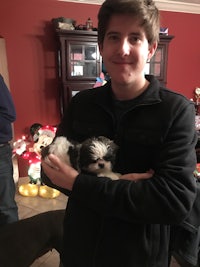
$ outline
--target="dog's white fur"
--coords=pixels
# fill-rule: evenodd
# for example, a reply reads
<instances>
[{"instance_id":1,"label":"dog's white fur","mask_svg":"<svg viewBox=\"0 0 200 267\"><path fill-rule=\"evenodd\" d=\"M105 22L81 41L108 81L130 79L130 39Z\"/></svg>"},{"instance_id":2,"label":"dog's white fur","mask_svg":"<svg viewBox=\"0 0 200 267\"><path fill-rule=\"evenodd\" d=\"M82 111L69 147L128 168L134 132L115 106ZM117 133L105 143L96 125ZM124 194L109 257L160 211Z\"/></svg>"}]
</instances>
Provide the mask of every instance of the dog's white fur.
<instances>
[{"instance_id":1,"label":"dog's white fur","mask_svg":"<svg viewBox=\"0 0 200 267\"><path fill-rule=\"evenodd\" d=\"M77 166L77 170L84 171L95 174L100 177L108 177L114 180L119 179L120 174L112 172L112 164L110 160L105 160L105 156L106 156L110 147L115 145L114 142L105 137L101 137L101 139L95 138L90 138L86 140L86 147L84 141L84 145L87 149L83 151L88 152L84 156L91 158L91 162L89 162L87 166L84 166L82 170L80 166ZM58 157L65 163L72 166L72 160L69 151L70 148L79 150L79 153L75 153L80 158L82 144L75 145L69 141L66 137L60 136L55 138L53 142L46 148L46 156L43 155L43 157L48 164L53 167L49 159L48 158L48 154L54 154ZM79 158L74 161L79 161ZM112 150L115 151L115 149Z\"/></svg>"},{"instance_id":2,"label":"dog's white fur","mask_svg":"<svg viewBox=\"0 0 200 267\"><path fill-rule=\"evenodd\" d=\"M54 154L62 161L67 164L70 165L71 165L70 157L68 153L70 147L73 147L73 145L72 143L68 141L68 139L62 136L56 138L55 139L49 146L48 150L48 154ZM53 167L51 162L48 157L48 155L45 158L46 163Z\"/></svg>"}]
</instances>

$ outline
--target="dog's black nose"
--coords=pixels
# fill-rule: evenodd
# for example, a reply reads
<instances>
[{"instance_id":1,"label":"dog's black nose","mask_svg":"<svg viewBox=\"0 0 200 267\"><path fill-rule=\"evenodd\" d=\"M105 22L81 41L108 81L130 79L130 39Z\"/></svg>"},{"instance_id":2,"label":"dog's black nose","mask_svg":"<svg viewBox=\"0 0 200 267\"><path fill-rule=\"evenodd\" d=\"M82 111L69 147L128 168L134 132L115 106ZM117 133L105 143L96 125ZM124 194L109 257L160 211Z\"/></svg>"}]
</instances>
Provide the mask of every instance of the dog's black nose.
<instances>
[{"instance_id":1,"label":"dog's black nose","mask_svg":"<svg viewBox=\"0 0 200 267\"><path fill-rule=\"evenodd\" d=\"M100 163L98 164L99 168L103 169L104 167L104 163Z\"/></svg>"}]
</instances>

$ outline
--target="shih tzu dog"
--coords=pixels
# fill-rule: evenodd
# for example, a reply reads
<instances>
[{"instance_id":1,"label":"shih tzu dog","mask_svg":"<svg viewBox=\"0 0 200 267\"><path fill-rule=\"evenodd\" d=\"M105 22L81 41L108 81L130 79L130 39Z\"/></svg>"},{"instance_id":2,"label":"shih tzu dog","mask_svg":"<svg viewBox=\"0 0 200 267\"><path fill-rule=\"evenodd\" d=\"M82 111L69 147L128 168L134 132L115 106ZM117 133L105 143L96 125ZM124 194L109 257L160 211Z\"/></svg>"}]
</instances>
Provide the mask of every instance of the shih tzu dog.
<instances>
[{"instance_id":1,"label":"shih tzu dog","mask_svg":"<svg viewBox=\"0 0 200 267\"><path fill-rule=\"evenodd\" d=\"M83 142L77 144L69 141L66 137L61 136L55 138L53 142L42 150L42 157L47 163L51 165L50 161L48 159L48 155L51 153L56 155L64 162L72 166L79 171L83 173L87 173L103 177L108 177L112 179L119 179L120 174L113 172L113 167L115 162L116 154L118 147L112 140L103 136L96 137L92 137L87 139Z\"/></svg>"},{"instance_id":2,"label":"shih tzu dog","mask_svg":"<svg viewBox=\"0 0 200 267\"><path fill-rule=\"evenodd\" d=\"M103 136L98 136L100 137L93 137L86 140L81 144L79 154L79 167L82 173L88 173L96 175L100 177L101 176L108 177L112 179L117 179L119 178L119 174L113 172L113 167L115 162L116 154L118 147L112 140Z\"/></svg>"}]
</instances>

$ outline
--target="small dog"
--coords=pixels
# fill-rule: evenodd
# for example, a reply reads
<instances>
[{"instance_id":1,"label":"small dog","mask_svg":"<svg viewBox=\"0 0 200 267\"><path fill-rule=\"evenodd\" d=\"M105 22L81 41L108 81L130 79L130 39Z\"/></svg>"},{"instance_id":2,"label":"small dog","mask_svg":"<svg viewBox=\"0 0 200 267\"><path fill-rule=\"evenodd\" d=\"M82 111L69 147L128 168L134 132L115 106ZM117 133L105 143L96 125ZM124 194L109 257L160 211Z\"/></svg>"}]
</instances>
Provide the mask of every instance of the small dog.
<instances>
[{"instance_id":1,"label":"small dog","mask_svg":"<svg viewBox=\"0 0 200 267\"><path fill-rule=\"evenodd\" d=\"M79 154L79 167L81 171L81 172L86 173L94 174L100 177L108 177L112 179L117 179L119 178L119 174L113 172L113 167L115 162L116 154L118 147L112 140L103 136L98 136L100 137L93 137L86 140L81 144Z\"/></svg>"},{"instance_id":2,"label":"small dog","mask_svg":"<svg viewBox=\"0 0 200 267\"><path fill-rule=\"evenodd\" d=\"M74 143L69 141L66 137L61 136L55 138L53 142L48 146L42 149L42 157L50 166L51 164L47 156L51 153L56 155L64 162L72 166L79 171L83 173L87 173L95 175L100 176L108 177L112 179L118 179L121 174L114 173L112 170L115 162L116 154L118 147L112 140L103 136L96 137L92 137L87 139L82 143Z\"/></svg>"}]
</instances>

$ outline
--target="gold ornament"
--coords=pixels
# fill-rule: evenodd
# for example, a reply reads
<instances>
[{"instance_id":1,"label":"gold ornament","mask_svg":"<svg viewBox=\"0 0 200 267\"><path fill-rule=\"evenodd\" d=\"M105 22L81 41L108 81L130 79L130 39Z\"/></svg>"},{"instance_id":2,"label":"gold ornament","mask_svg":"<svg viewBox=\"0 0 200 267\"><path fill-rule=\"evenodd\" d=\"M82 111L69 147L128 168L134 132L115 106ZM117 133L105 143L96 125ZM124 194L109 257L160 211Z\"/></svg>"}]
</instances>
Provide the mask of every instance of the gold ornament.
<instances>
[{"instance_id":1,"label":"gold ornament","mask_svg":"<svg viewBox=\"0 0 200 267\"><path fill-rule=\"evenodd\" d=\"M30 184L23 184L19 186L19 193L23 196L30 197L34 197L38 195L39 196L43 198L48 198L50 199L58 197L60 195L60 191L56 189L49 187L46 185L40 185L34 184L28 183Z\"/></svg>"},{"instance_id":2,"label":"gold ornament","mask_svg":"<svg viewBox=\"0 0 200 267\"><path fill-rule=\"evenodd\" d=\"M38 195L38 185L34 184L30 184L30 183L28 184L23 184L19 186L19 193L23 196L25 196L34 197Z\"/></svg>"},{"instance_id":3,"label":"gold ornament","mask_svg":"<svg viewBox=\"0 0 200 267\"><path fill-rule=\"evenodd\" d=\"M41 185L39 188L39 196L45 198L55 198L59 196L60 195L60 191L59 191L56 189L49 187L46 185Z\"/></svg>"}]
</instances>

